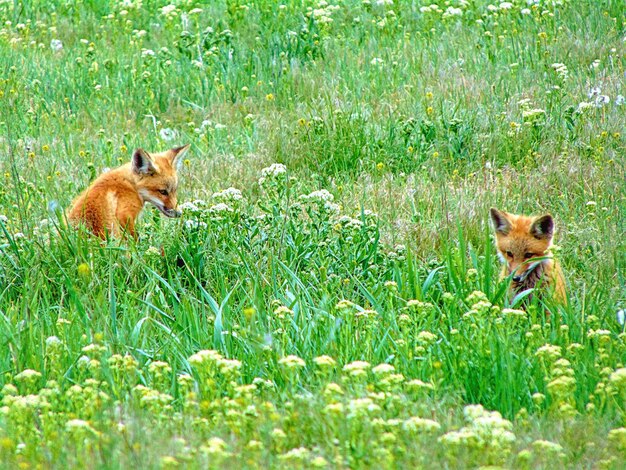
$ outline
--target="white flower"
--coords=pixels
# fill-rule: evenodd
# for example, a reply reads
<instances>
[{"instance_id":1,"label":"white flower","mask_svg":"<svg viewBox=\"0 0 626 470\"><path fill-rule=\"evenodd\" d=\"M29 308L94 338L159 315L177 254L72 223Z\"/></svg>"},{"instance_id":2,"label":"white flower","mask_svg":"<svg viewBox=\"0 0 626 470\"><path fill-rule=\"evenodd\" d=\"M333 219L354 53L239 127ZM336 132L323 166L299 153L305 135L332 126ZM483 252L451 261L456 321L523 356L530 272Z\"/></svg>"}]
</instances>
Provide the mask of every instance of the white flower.
<instances>
[{"instance_id":1,"label":"white flower","mask_svg":"<svg viewBox=\"0 0 626 470\"><path fill-rule=\"evenodd\" d=\"M306 362L298 356L293 355L289 355L282 358L278 361L279 364L284 366L289 369L302 368L306 366Z\"/></svg>"},{"instance_id":2,"label":"white flower","mask_svg":"<svg viewBox=\"0 0 626 470\"><path fill-rule=\"evenodd\" d=\"M383 59L376 57L377 58L373 58L370 62L371 65L382 65L384 63Z\"/></svg>"},{"instance_id":3,"label":"white flower","mask_svg":"<svg viewBox=\"0 0 626 470\"><path fill-rule=\"evenodd\" d=\"M185 220L185 228L189 229L202 228L206 228L207 226L206 222L199 221L195 219Z\"/></svg>"},{"instance_id":4,"label":"white flower","mask_svg":"<svg viewBox=\"0 0 626 470\"><path fill-rule=\"evenodd\" d=\"M626 102L626 98L622 95L621 94L616 96L615 105L620 106L621 106Z\"/></svg>"},{"instance_id":5,"label":"white flower","mask_svg":"<svg viewBox=\"0 0 626 470\"><path fill-rule=\"evenodd\" d=\"M155 52L153 50L149 49L142 49L142 57L146 57L151 56L149 57L155 56Z\"/></svg>"},{"instance_id":6,"label":"white flower","mask_svg":"<svg viewBox=\"0 0 626 470\"><path fill-rule=\"evenodd\" d=\"M233 209L231 207L224 203L219 203L215 205L214 205L209 208L209 212L213 214L221 214L226 213L233 212Z\"/></svg>"},{"instance_id":7,"label":"white flower","mask_svg":"<svg viewBox=\"0 0 626 470\"><path fill-rule=\"evenodd\" d=\"M592 102L588 102L582 101L584 102L580 102L577 108L576 112L580 114L589 109L593 107L593 103Z\"/></svg>"},{"instance_id":8,"label":"white flower","mask_svg":"<svg viewBox=\"0 0 626 470\"><path fill-rule=\"evenodd\" d=\"M193 203L195 202L188 201L179 205L179 209L182 211L196 211L199 209L196 204Z\"/></svg>"},{"instance_id":9,"label":"white flower","mask_svg":"<svg viewBox=\"0 0 626 470\"><path fill-rule=\"evenodd\" d=\"M626 311L625 309L621 309L616 312L617 323L618 322L623 327L626 322Z\"/></svg>"},{"instance_id":10,"label":"white flower","mask_svg":"<svg viewBox=\"0 0 626 470\"><path fill-rule=\"evenodd\" d=\"M60 339L56 336L51 336L47 338L45 342L47 347L52 347L60 345L62 345L62 343Z\"/></svg>"},{"instance_id":11,"label":"white flower","mask_svg":"<svg viewBox=\"0 0 626 470\"><path fill-rule=\"evenodd\" d=\"M164 128L159 131L159 134L160 138L166 141L170 141L176 138L178 133L174 130L170 128Z\"/></svg>"},{"instance_id":12,"label":"white flower","mask_svg":"<svg viewBox=\"0 0 626 470\"><path fill-rule=\"evenodd\" d=\"M61 51L63 49L63 45L60 39L52 39L50 43L50 45L51 49L55 52Z\"/></svg>"},{"instance_id":13,"label":"white flower","mask_svg":"<svg viewBox=\"0 0 626 470\"><path fill-rule=\"evenodd\" d=\"M600 108L609 103L611 101L610 100L609 96L605 95L601 95L597 96L594 103L595 107Z\"/></svg>"},{"instance_id":14,"label":"white flower","mask_svg":"<svg viewBox=\"0 0 626 470\"><path fill-rule=\"evenodd\" d=\"M391 373L395 371L395 369L393 365L385 363L383 363L378 365L372 369L372 372L377 375L383 375Z\"/></svg>"},{"instance_id":15,"label":"white flower","mask_svg":"<svg viewBox=\"0 0 626 470\"><path fill-rule=\"evenodd\" d=\"M331 202L334 200L334 196L331 193L324 189L320 190L314 191L307 195L300 195L300 199L307 201L323 203L324 202Z\"/></svg>"},{"instance_id":16,"label":"white flower","mask_svg":"<svg viewBox=\"0 0 626 470\"><path fill-rule=\"evenodd\" d=\"M213 194L214 199L230 201L239 201L243 199L243 196L240 190L234 187L230 187L222 191Z\"/></svg>"},{"instance_id":17,"label":"white flower","mask_svg":"<svg viewBox=\"0 0 626 470\"><path fill-rule=\"evenodd\" d=\"M8 223L9 218L4 215L0 214L0 222L2 222L4 224Z\"/></svg>"},{"instance_id":18,"label":"white flower","mask_svg":"<svg viewBox=\"0 0 626 470\"><path fill-rule=\"evenodd\" d=\"M523 15L529 15L531 12L531 10L527 8L523 8L525 9L522 9L520 13Z\"/></svg>"},{"instance_id":19,"label":"white flower","mask_svg":"<svg viewBox=\"0 0 626 470\"><path fill-rule=\"evenodd\" d=\"M172 4L164 6L160 9L162 15L167 16L173 13L175 13L176 9L176 6Z\"/></svg>"},{"instance_id":20,"label":"white flower","mask_svg":"<svg viewBox=\"0 0 626 470\"><path fill-rule=\"evenodd\" d=\"M513 4L509 2L503 2L499 5L499 9L502 10L508 10L512 8L513 6Z\"/></svg>"},{"instance_id":21,"label":"white flower","mask_svg":"<svg viewBox=\"0 0 626 470\"><path fill-rule=\"evenodd\" d=\"M463 12L464 11L460 8L449 6L443 14L443 17L462 16Z\"/></svg>"},{"instance_id":22,"label":"white flower","mask_svg":"<svg viewBox=\"0 0 626 470\"><path fill-rule=\"evenodd\" d=\"M376 5L381 6L388 5L392 5L394 4L393 0L376 0Z\"/></svg>"},{"instance_id":23,"label":"white flower","mask_svg":"<svg viewBox=\"0 0 626 470\"><path fill-rule=\"evenodd\" d=\"M600 87L593 87L589 90L588 95L589 98L595 97L600 95L602 91Z\"/></svg>"}]
</instances>

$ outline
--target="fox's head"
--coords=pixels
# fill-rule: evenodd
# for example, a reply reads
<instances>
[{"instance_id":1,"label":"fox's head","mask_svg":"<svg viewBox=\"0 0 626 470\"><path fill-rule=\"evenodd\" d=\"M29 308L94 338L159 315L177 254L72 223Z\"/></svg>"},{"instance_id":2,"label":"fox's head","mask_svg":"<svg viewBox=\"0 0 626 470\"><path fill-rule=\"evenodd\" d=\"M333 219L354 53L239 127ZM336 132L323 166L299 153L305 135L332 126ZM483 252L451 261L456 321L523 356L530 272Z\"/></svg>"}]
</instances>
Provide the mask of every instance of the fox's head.
<instances>
[{"instance_id":1,"label":"fox's head","mask_svg":"<svg viewBox=\"0 0 626 470\"><path fill-rule=\"evenodd\" d=\"M136 187L142 201L151 203L168 217L178 217L182 214L177 208L177 199L176 195L178 186L177 169L182 160L182 156L188 151L189 144L181 147L173 148L164 152L151 154L140 148L134 151L131 161L131 168L135 178Z\"/></svg>"},{"instance_id":2,"label":"fox's head","mask_svg":"<svg viewBox=\"0 0 626 470\"><path fill-rule=\"evenodd\" d=\"M552 241L554 230L554 221L550 214L537 217L530 217L511 214L491 208L490 212L496 235L496 246L500 257L507 266L508 274L513 274L513 282L519 282L523 281L527 272L531 266L535 265L535 258L546 256Z\"/></svg>"}]
</instances>

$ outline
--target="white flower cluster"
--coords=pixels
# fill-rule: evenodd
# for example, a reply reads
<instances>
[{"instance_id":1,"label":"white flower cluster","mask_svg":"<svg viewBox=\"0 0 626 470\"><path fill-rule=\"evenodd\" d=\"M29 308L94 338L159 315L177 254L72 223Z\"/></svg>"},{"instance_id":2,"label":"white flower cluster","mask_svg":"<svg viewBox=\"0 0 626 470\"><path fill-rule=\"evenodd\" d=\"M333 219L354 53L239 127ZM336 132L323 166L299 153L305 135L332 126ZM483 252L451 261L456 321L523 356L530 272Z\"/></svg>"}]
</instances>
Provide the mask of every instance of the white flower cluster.
<instances>
[{"instance_id":1,"label":"white flower cluster","mask_svg":"<svg viewBox=\"0 0 626 470\"><path fill-rule=\"evenodd\" d=\"M511 432L512 426L511 422L503 418L499 412L491 412L484 409L482 405L469 405L464 408L464 414L468 424L459 430L449 432L440 437L439 441L450 447L456 447L462 449L477 449L488 452L494 458L504 460L510 451L512 446L516 439L516 435Z\"/></svg>"},{"instance_id":2,"label":"white flower cluster","mask_svg":"<svg viewBox=\"0 0 626 470\"><path fill-rule=\"evenodd\" d=\"M337 5L328 4L327 0L318 0L317 8L309 9L307 15L311 17L312 16L315 21L320 24L328 24L333 23L332 14L341 8Z\"/></svg>"},{"instance_id":3,"label":"white flower cluster","mask_svg":"<svg viewBox=\"0 0 626 470\"><path fill-rule=\"evenodd\" d=\"M233 187L231 187L226 189L219 192L213 194L213 198L219 201L234 202L241 201L243 200L243 196L240 190Z\"/></svg>"}]
</instances>

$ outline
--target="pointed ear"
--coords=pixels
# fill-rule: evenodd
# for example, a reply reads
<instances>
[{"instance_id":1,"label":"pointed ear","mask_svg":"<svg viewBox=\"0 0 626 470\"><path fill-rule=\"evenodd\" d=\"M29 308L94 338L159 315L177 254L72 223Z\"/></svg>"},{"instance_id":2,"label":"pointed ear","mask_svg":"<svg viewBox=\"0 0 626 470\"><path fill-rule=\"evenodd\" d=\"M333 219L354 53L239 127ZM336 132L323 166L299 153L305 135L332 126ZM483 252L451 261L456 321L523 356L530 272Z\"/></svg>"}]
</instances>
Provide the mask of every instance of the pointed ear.
<instances>
[{"instance_id":1,"label":"pointed ear","mask_svg":"<svg viewBox=\"0 0 626 470\"><path fill-rule=\"evenodd\" d=\"M138 147L133 154L131 161L131 166L133 172L139 175L150 175L156 172L157 169L149 154L144 150Z\"/></svg>"},{"instance_id":2,"label":"pointed ear","mask_svg":"<svg viewBox=\"0 0 626 470\"><path fill-rule=\"evenodd\" d=\"M511 223L508 218L506 213L498 210L494 208L490 208L490 213L494 228L496 232L503 235L507 235L511 228Z\"/></svg>"},{"instance_id":3,"label":"pointed ear","mask_svg":"<svg viewBox=\"0 0 626 470\"><path fill-rule=\"evenodd\" d=\"M180 169L183 159L182 157L186 154L190 147L190 143L180 147L177 147L170 149L169 154L170 161L173 167Z\"/></svg>"},{"instance_id":4,"label":"pointed ear","mask_svg":"<svg viewBox=\"0 0 626 470\"><path fill-rule=\"evenodd\" d=\"M554 231L554 223L553 219L551 215L547 214L537 218L534 220L530 228L530 232L535 238L540 239L551 239L553 235Z\"/></svg>"}]
</instances>

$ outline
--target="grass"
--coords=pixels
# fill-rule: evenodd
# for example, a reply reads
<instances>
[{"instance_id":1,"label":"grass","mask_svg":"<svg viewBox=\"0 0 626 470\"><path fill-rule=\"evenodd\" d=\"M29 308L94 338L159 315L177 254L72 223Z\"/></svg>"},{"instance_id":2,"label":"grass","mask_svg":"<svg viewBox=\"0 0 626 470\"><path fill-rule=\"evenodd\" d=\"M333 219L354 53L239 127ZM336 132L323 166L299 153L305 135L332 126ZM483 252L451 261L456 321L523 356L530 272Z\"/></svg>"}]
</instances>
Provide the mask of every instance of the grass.
<instances>
[{"instance_id":1,"label":"grass","mask_svg":"<svg viewBox=\"0 0 626 470\"><path fill-rule=\"evenodd\" d=\"M8 467L84 468L255 467L423 467L467 468L490 464L518 468L619 468L626 451L626 335L617 315L626 303L625 143L624 10L619 1L496 2L477 1L465 6L428 2L312 2L179 1L169 10L164 2L0 2L0 282L0 460ZM165 220L150 208L143 211L137 242L98 241L82 231L65 228L58 215L103 169L125 163L135 147L157 150L189 142L193 147L181 173L180 201L193 201L179 221ZM488 208L527 214L552 213L557 225L558 258L567 274L568 306L533 304L524 309L509 303L492 239ZM259 183L261 171L277 161L281 166ZM234 185L241 193L219 192ZM216 211L220 201L231 210Z\"/></svg>"}]
</instances>

